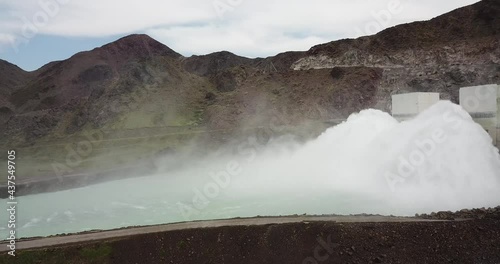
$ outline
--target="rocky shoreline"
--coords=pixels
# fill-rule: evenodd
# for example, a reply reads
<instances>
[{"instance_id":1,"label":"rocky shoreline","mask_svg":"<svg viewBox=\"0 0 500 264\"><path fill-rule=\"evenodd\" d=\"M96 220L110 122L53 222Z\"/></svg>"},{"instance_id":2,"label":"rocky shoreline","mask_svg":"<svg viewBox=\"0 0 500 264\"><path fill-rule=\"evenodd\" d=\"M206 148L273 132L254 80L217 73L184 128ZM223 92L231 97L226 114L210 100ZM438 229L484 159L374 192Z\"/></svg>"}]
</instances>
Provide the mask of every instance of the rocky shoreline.
<instances>
[{"instance_id":1,"label":"rocky shoreline","mask_svg":"<svg viewBox=\"0 0 500 264\"><path fill-rule=\"evenodd\" d=\"M449 211L445 211L433 212L429 214L416 214L415 217L424 219L441 220L469 219L493 219L500 220L500 206L492 208L487 208L467 209L463 209L459 211L453 212Z\"/></svg>"}]
</instances>

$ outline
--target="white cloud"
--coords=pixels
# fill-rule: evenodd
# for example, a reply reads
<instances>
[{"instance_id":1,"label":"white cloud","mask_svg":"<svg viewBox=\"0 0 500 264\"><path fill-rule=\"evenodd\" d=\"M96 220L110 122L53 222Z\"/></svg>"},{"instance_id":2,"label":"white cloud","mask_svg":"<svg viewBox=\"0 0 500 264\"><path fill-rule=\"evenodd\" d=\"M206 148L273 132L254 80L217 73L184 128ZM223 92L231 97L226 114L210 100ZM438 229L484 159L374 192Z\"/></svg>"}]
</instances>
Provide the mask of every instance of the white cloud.
<instances>
[{"instance_id":1,"label":"white cloud","mask_svg":"<svg viewBox=\"0 0 500 264\"><path fill-rule=\"evenodd\" d=\"M0 33L0 43L10 43L14 40L14 36L9 34Z\"/></svg>"},{"instance_id":2,"label":"white cloud","mask_svg":"<svg viewBox=\"0 0 500 264\"><path fill-rule=\"evenodd\" d=\"M6 50L11 44L15 39L16 38L12 35L8 34L0 33L0 52L2 52Z\"/></svg>"},{"instance_id":3,"label":"white cloud","mask_svg":"<svg viewBox=\"0 0 500 264\"><path fill-rule=\"evenodd\" d=\"M366 27L370 23L378 23L373 14L386 14L390 2L399 0L219 0L89 0L85 1L69 0L26 0L20 1L0 0L0 29L0 35L21 37L34 31L38 34L46 34L62 36L97 37L138 32L145 32L184 54L200 54L221 50L229 50L239 54L251 56L265 56L288 50L305 50L313 45L341 38L352 37L374 32L377 27ZM477 2L477 0L400 0L402 9L379 29L411 21L429 19L459 7ZM214 7L214 4L225 9L222 17ZM0 36L0 45L4 42ZM382 16L385 22L386 16Z\"/></svg>"},{"instance_id":4,"label":"white cloud","mask_svg":"<svg viewBox=\"0 0 500 264\"><path fill-rule=\"evenodd\" d=\"M177 27L169 29L158 29L148 30L147 33L154 38L168 44L171 48L183 54L188 55L195 54L200 55L222 50L227 50L237 54L241 54L252 57L263 56L267 54L273 54L279 51L296 50L303 50L319 43L327 42L328 38L323 38L316 36L298 37L296 38L279 33L264 29L257 30L236 28L235 27L219 28L216 26L205 26L201 27Z\"/></svg>"}]
</instances>

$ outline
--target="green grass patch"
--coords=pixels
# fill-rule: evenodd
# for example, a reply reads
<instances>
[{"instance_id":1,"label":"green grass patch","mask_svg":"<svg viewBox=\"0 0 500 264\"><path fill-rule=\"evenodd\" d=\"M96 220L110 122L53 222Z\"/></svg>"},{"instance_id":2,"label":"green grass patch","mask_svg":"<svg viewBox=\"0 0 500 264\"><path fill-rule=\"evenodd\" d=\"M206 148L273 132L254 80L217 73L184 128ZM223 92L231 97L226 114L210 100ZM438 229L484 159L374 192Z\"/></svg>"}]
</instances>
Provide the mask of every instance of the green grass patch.
<instances>
[{"instance_id":1,"label":"green grass patch","mask_svg":"<svg viewBox=\"0 0 500 264\"><path fill-rule=\"evenodd\" d=\"M104 259L105 260L111 255L112 251L112 247L108 244L103 244L90 248L91 247L82 248L80 251L80 255L85 261L89 261L92 263L104 263Z\"/></svg>"}]
</instances>

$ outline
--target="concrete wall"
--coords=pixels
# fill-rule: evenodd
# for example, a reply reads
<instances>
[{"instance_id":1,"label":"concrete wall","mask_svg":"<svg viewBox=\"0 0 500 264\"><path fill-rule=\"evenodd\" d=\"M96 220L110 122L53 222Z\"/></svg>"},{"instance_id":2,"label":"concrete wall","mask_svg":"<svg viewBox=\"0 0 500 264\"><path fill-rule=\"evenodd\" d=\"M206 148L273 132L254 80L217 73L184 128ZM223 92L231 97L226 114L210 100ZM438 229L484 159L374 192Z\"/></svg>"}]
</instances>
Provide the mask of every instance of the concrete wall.
<instances>
[{"instance_id":1,"label":"concrete wall","mask_svg":"<svg viewBox=\"0 0 500 264\"><path fill-rule=\"evenodd\" d=\"M405 94L392 95L392 113L393 117L400 121L410 119L414 117L436 103L439 102L440 98L439 93L409 93Z\"/></svg>"},{"instance_id":2,"label":"concrete wall","mask_svg":"<svg viewBox=\"0 0 500 264\"><path fill-rule=\"evenodd\" d=\"M500 86L495 84L488 85L469 87L460 88L460 104L472 117L476 122L483 126L493 139L493 142L497 147L500 143Z\"/></svg>"}]
</instances>

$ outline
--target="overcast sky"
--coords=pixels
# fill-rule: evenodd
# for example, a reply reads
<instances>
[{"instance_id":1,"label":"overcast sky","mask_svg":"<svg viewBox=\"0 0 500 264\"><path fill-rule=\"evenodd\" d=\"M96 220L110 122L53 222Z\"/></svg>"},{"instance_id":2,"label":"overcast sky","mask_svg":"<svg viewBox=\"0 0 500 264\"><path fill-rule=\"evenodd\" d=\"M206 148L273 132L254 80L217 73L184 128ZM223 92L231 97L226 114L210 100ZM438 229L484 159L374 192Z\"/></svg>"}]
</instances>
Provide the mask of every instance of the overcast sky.
<instances>
[{"instance_id":1,"label":"overcast sky","mask_svg":"<svg viewBox=\"0 0 500 264\"><path fill-rule=\"evenodd\" d=\"M290 50L307 50L314 45L344 38L350 38L373 34L385 28L399 24L421 20L427 20L457 8L478 2L478 0L290 0L112 0L0 0L0 58L11 62L27 70L33 70L53 60L65 59L79 51L92 49L132 33L145 33L184 55L201 54L224 50L248 57L264 57Z\"/></svg>"}]
</instances>

